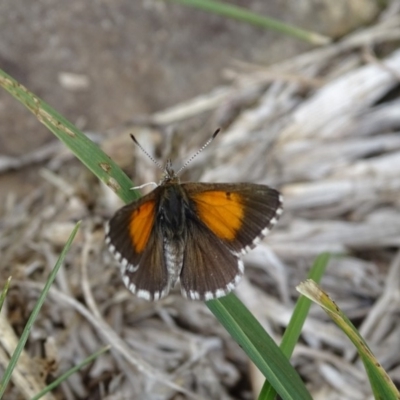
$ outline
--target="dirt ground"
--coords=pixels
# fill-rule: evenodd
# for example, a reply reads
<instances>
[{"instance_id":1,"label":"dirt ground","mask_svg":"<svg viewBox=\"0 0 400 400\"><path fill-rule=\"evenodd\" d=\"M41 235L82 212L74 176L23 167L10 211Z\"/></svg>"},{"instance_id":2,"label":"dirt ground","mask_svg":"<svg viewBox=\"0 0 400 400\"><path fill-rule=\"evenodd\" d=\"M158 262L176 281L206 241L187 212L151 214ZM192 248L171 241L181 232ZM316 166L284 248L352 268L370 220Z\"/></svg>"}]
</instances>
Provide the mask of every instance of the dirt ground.
<instances>
[{"instance_id":1,"label":"dirt ground","mask_svg":"<svg viewBox=\"0 0 400 400\"><path fill-rule=\"evenodd\" d=\"M285 59L310 47L301 41L224 18L181 6L172 2L155 0L131 1L126 0L85 2L81 0L72 0L67 3L59 0L44 0L32 2L24 0L3 0L0 5L0 67L30 89L81 129L103 134L119 128L136 116L158 111L206 92L225 81L223 72L235 60L266 64ZM233 3L281 20L288 23L334 37L341 36L350 30L375 19L380 9L374 1L362 2L361 8L358 1L339 1L333 6L330 1L280 2L266 2L253 0ZM8 156L20 156L39 146L54 140L53 136L6 93L0 92L0 152ZM9 190L24 194L38 183L36 171L29 169L22 172L0 177L1 197ZM78 83L68 84L68 74L77 74Z\"/></svg>"},{"instance_id":2,"label":"dirt ground","mask_svg":"<svg viewBox=\"0 0 400 400\"><path fill-rule=\"evenodd\" d=\"M310 47L300 41L234 21L181 6L172 2L151 0L130 2L122 0L86 2L78 0L68 1L46 0L31 2L24 0L3 0L0 5L0 66L82 129L99 132L104 132L119 126L136 115L155 112L210 90L224 81L223 72L235 59L260 64L266 64L285 59ZM341 10L342 15L348 12L338 25L332 10L322 1L316 11L322 18L307 14L307 2L297 8L291 3L252 1L235 2L257 12L325 34L341 35L359 23L349 10ZM20 155L53 137L4 92L0 96L0 119L2 123L0 146L3 154ZM375 17L378 10L372 3L361 10L358 17L363 23ZM63 79L63 74L79 74L84 82L70 87ZM308 12L314 4L309 2Z\"/></svg>"}]
</instances>

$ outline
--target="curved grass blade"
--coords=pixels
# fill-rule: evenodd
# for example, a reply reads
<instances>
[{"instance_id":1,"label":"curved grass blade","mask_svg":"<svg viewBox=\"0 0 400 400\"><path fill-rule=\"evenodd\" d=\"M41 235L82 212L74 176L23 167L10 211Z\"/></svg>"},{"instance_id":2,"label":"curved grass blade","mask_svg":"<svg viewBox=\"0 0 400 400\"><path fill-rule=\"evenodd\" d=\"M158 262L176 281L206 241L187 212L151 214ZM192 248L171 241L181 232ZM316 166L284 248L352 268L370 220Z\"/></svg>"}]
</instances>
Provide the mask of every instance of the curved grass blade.
<instances>
[{"instance_id":1,"label":"curved grass blade","mask_svg":"<svg viewBox=\"0 0 400 400\"><path fill-rule=\"evenodd\" d=\"M285 356L286 356L289 360L300 336L303 326L308 314L312 301L302 295L298 300L295 307L290 321L283 335L281 344L279 346ZM308 275L308 278L313 280L319 282L324 274L331 256L329 253L321 253L316 259L313 264ZM267 379L259 395L258 400L274 400L276 397L276 391Z\"/></svg>"},{"instance_id":2,"label":"curved grass blade","mask_svg":"<svg viewBox=\"0 0 400 400\"><path fill-rule=\"evenodd\" d=\"M311 399L310 395L297 372L290 363L286 357L261 325L237 297L232 293L217 300L211 300L206 303L209 308L225 328L246 353L284 400L292 399L293 400Z\"/></svg>"},{"instance_id":3,"label":"curved grass blade","mask_svg":"<svg viewBox=\"0 0 400 400\"><path fill-rule=\"evenodd\" d=\"M7 367L0 383L0 400L4 394L18 359L26 343L32 326L35 321L46 298L48 292L54 280L57 273L63 262L75 236L80 226L80 222L78 222L72 232L57 261L55 266L52 270L29 318L18 343Z\"/></svg>"},{"instance_id":4,"label":"curved grass blade","mask_svg":"<svg viewBox=\"0 0 400 400\"><path fill-rule=\"evenodd\" d=\"M131 201L139 197L138 192L129 189L133 186L131 181L115 162L108 157L98 146L89 139L72 124L53 109L47 104L3 71L0 69L0 85L2 86L20 102L28 108L38 119L42 123L62 141L84 165L86 165L95 175L115 192L120 197L126 202Z\"/></svg>"},{"instance_id":5,"label":"curved grass blade","mask_svg":"<svg viewBox=\"0 0 400 400\"><path fill-rule=\"evenodd\" d=\"M330 317L348 337L355 346L367 372L371 386L375 399L390 400L400 400L400 394L396 387L386 372L382 367L373 354L365 341L348 318L323 290L312 280L308 280L298 285L297 290L301 293L309 298L316 303L321 306Z\"/></svg>"},{"instance_id":6,"label":"curved grass blade","mask_svg":"<svg viewBox=\"0 0 400 400\"><path fill-rule=\"evenodd\" d=\"M259 15L240 7L230 4L208 0L174 0L175 2L203 10L211 13L220 15L231 18L263 28L271 29L307 42L316 45L323 45L328 44L332 41L329 37L313 32L304 30L281 22L275 19Z\"/></svg>"}]
</instances>

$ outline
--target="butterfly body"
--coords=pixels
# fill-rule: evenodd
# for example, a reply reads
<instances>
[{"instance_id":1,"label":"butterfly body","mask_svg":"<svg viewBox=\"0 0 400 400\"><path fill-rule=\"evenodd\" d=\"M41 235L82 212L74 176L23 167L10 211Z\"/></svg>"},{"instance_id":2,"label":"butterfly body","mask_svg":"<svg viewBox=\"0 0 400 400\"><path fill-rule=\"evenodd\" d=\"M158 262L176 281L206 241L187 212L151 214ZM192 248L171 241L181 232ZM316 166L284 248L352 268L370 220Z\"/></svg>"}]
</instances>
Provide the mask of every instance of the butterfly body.
<instances>
[{"instance_id":1,"label":"butterfly body","mask_svg":"<svg viewBox=\"0 0 400 400\"><path fill-rule=\"evenodd\" d=\"M128 289L140 297L150 300L158 300L166 296L179 280L182 294L186 297L195 300L208 300L224 296L236 287L244 271L243 263L240 257L256 245L276 223L282 211L282 197L279 192L267 186L248 183L181 183L168 162L164 178L152 192L120 209L110 221L107 229L106 238L110 250L121 264L123 280Z\"/></svg>"}]
</instances>

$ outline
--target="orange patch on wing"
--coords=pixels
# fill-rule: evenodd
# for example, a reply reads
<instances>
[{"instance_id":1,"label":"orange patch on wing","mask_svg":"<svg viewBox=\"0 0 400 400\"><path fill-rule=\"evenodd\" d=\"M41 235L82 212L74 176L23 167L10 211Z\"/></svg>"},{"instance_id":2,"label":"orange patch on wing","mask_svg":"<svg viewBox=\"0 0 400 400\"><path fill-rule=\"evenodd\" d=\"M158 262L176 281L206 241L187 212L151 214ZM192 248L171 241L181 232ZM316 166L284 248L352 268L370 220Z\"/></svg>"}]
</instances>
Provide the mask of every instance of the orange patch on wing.
<instances>
[{"instance_id":1,"label":"orange patch on wing","mask_svg":"<svg viewBox=\"0 0 400 400\"><path fill-rule=\"evenodd\" d=\"M144 203L133 212L131 216L129 226L130 236L136 253L141 253L145 248L148 242L153 226L155 214L155 201L148 201Z\"/></svg>"},{"instance_id":2,"label":"orange patch on wing","mask_svg":"<svg viewBox=\"0 0 400 400\"><path fill-rule=\"evenodd\" d=\"M191 198L196 204L198 215L202 222L215 234L222 239L229 240L234 240L239 229L241 228L244 214L244 207L243 200L240 194L222 191L208 191L192 195Z\"/></svg>"}]
</instances>

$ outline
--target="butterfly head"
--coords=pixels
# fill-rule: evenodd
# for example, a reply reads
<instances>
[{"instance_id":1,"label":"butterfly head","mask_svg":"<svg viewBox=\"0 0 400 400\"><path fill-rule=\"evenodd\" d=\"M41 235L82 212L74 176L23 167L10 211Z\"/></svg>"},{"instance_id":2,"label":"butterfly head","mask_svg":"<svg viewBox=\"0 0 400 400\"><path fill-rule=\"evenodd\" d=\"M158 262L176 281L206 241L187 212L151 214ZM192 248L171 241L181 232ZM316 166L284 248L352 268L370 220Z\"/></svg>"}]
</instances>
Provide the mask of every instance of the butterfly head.
<instances>
[{"instance_id":1,"label":"butterfly head","mask_svg":"<svg viewBox=\"0 0 400 400\"><path fill-rule=\"evenodd\" d=\"M180 183L180 180L177 174L174 170L173 168L171 159L168 159L166 163L165 167L163 171L163 176L159 184L159 185L163 185L169 183Z\"/></svg>"}]
</instances>

